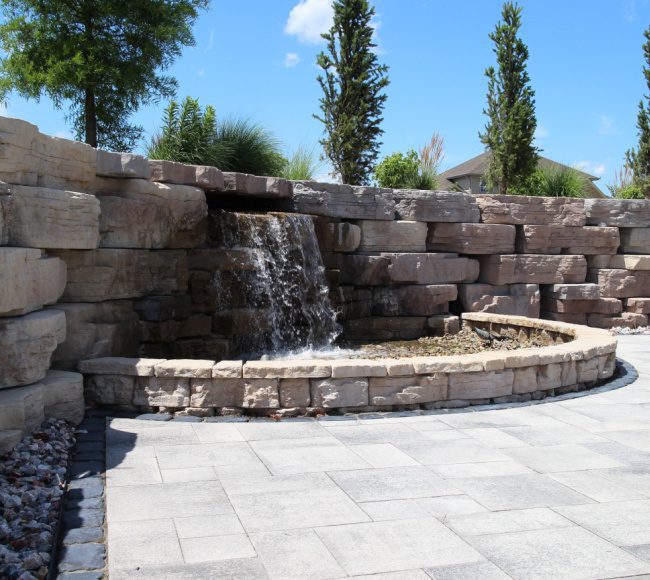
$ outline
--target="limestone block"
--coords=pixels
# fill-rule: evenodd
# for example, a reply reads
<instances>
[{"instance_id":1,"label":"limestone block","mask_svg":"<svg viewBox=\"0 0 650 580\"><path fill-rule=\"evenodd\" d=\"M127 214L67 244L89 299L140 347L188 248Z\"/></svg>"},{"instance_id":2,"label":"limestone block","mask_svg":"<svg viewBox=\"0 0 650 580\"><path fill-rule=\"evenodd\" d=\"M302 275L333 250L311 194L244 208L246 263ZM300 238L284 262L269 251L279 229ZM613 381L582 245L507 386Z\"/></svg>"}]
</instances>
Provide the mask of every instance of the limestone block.
<instances>
[{"instance_id":1,"label":"limestone block","mask_svg":"<svg viewBox=\"0 0 650 580\"><path fill-rule=\"evenodd\" d=\"M539 366L537 374L537 381L539 390L548 390L558 388L562 385L562 368L561 363L553 363Z\"/></svg>"},{"instance_id":2,"label":"limestone block","mask_svg":"<svg viewBox=\"0 0 650 580\"><path fill-rule=\"evenodd\" d=\"M362 286L383 286L389 284L389 277L388 272L391 261L388 257L376 256L354 255L342 255L341 262L340 280L341 284L346 284Z\"/></svg>"},{"instance_id":3,"label":"limestone block","mask_svg":"<svg viewBox=\"0 0 650 580\"><path fill-rule=\"evenodd\" d=\"M138 330L138 317L129 301L109 301L97 303L57 303L55 309L65 311L66 338L57 348L52 357L52 365L60 369L75 370L79 360L116 356L134 356L137 352L139 339Z\"/></svg>"},{"instance_id":4,"label":"limestone block","mask_svg":"<svg viewBox=\"0 0 650 580\"><path fill-rule=\"evenodd\" d=\"M76 425L82 421L85 412L83 377L80 373L51 370L38 384L42 386L44 410L45 418L64 419Z\"/></svg>"},{"instance_id":5,"label":"limestone block","mask_svg":"<svg viewBox=\"0 0 650 580\"><path fill-rule=\"evenodd\" d=\"M0 388L26 385L38 381L44 377L50 366L51 357L57 345L65 339L65 314L59 310L47 310L32 313L21 317L13 318L0 318Z\"/></svg>"},{"instance_id":6,"label":"limestone block","mask_svg":"<svg viewBox=\"0 0 650 580\"><path fill-rule=\"evenodd\" d=\"M267 182L265 177L239 173L224 172L224 183L225 191L232 193L241 194L257 197L266 197L266 188Z\"/></svg>"},{"instance_id":7,"label":"limestone block","mask_svg":"<svg viewBox=\"0 0 650 580\"><path fill-rule=\"evenodd\" d=\"M610 378L614 374L616 366L616 353L609 353L611 354L603 355L598 357L598 380L604 380Z\"/></svg>"},{"instance_id":8,"label":"limestone block","mask_svg":"<svg viewBox=\"0 0 650 580\"><path fill-rule=\"evenodd\" d=\"M393 377L409 376L414 374L414 368L412 364L406 360L399 360L385 359L385 365L387 370L388 376Z\"/></svg>"},{"instance_id":9,"label":"limestone block","mask_svg":"<svg viewBox=\"0 0 650 580\"><path fill-rule=\"evenodd\" d=\"M510 254L514 252L516 231L516 226L497 224L463 223L430 223L426 245L428 251L454 252L473 255L484 254L498 254L503 253Z\"/></svg>"},{"instance_id":10,"label":"limestone block","mask_svg":"<svg viewBox=\"0 0 650 580\"><path fill-rule=\"evenodd\" d=\"M588 283L580 283L578 284L555 284L544 287L543 293L544 297L567 301L599 300L600 296L599 288L598 284Z\"/></svg>"},{"instance_id":11,"label":"limestone block","mask_svg":"<svg viewBox=\"0 0 650 580\"><path fill-rule=\"evenodd\" d=\"M520 230L521 234L517 240L517 252L525 254L570 254L595 255L616 254L620 243L618 227L597 227L593 226L579 227L570 227L559 225L523 225Z\"/></svg>"},{"instance_id":12,"label":"limestone block","mask_svg":"<svg viewBox=\"0 0 650 580\"><path fill-rule=\"evenodd\" d=\"M350 320L343 322L343 338L350 340L410 340L419 338L427 333L427 317L372 317Z\"/></svg>"},{"instance_id":13,"label":"limestone block","mask_svg":"<svg viewBox=\"0 0 650 580\"><path fill-rule=\"evenodd\" d=\"M572 324L587 325L587 313L565 312L556 312L541 310L540 318Z\"/></svg>"},{"instance_id":14,"label":"limestone block","mask_svg":"<svg viewBox=\"0 0 650 580\"><path fill-rule=\"evenodd\" d=\"M112 375L139 376L147 377L155 375L154 370L156 366L166 361L165 359L143 358L111 357L103 357L99 358L84 360L79 362L78 367L79 372L84 374L99 375L105 374Z\"/></svg>"},{"instance_id":15,"label":"limestone block","mask_svg":"<svg viewBox=\"0 0 650 580\"><path fill-rule=\"evenodd\" d=\"M481 211L481 219L483 223L520 225L529 224L573 226L584 226L586 222L585 203L583 199L551 198L528 196L496 195L476 195L476 201Z\"/></svg>"},{"instance_id":16,"label":"limestone block","mask_svg":"<svg viewBox=\"0 0 650 580\"><path fill-rule=\"evenodd\" d=\"M224 190L225 185L223 173L216 168L215 167L195 165L194 167L195 171L195 181L190 185L195 185L205 190Z\"/></svg>"},{"instance_id":17,"label":"limestone block","mask_svg":"<svg viewBox=\"0 0 650 580\"><path fill-rule=\"evenodd\" d=\"M84 376L85 397L90 404L99 405L114 405L129 406L133 404L136 378L134 376L102 374L96 375L91 375Z\"/></svg>"},{"instance_id":18,"label":"limestone block","mask_svg":"<svg viewBox=\"0 0 650 580\"><path fill-rule=\"evenodd\" d=\"M561 370L561 386L563 387L572 386L577 384L577 361L573 361L560 362Z\"/></svg>"},{"instance_id":19,"label":"limestone block","mask_svg":"<svg viewBox=\"0 0 650 580\"><path fill-rule=\"evenodd\" d=\"M96 151L97 158L96 159L97 167L96 172L97 176L124 178L133 178L150 179L150 170L148 160L143 156L130 153L125 153L111 152L98 149Z\"/></svg>"},{"instance_id":20,"label":"limestone block","mask_svg":"<svg viewBox=\"0 0 650 580\"><path fill-rule=\"evenodd\" d=\"M539 318L540 306L540 295L539 286L535 284L492 285L488 284L459 284L458 289L459 296L464 312L485 312L499 314L524 316L532 318Z\"/></svg>"},{"instance_id":21,"label":"limestone block","mask_svg":"<svg viewBox=\"0 0 650 580\"><path fill-rule=\"evenodd\" d=\"M382 257L389 260L387 271L390 282L402 284L445 284L461 282L472 282L476 280L479 274L479 264L477 260L461 257L454 253L415 253L411 254L393 253L381 253Z\"/></svg>"},{"instance_id":22,"label":"limestone block","mask_svg":"<svg viewBox=\"0 0 650 580\"><path fill-rule=\"evenodd\" d=\"M14 246L48 249L52 248L63 249L93 249L99 245L99 218L100 208L98 200L92 195L70 191L18 185L12 185L9 190L10 196L0 196L0 204L4 206L0 213L4 213L5 228L7 232L7 244Z\"/></svg>"},{"instance_id":23,"label":"limestone block","mask_svg":"<svg viewBox=\"0 0 650 580\"><path fill-rule=\"evenodd\" d=\"M379 252L383 251L398 252L426 252L427 224L422 222L412 221L396 221L384 222L373 220L361 220L357 223L361 229L361 240L358 250L364 252Z\"/></svg>"},{"instance_id":24,"label":"limestone block","mask_svg":"<svg viewBox=\"0 0 650 580\"><path fill-rule=\"evenodd\" d=\"M285 179L276 177L265 177L266 183L266 193L268 198L291 198L293 193L293 186L291 182Z\"/></svg>"},{"instance_id":25,"label":"limestone block","mask_svg":"<svg viewBox=\"0 0 650 580\"><path fill-rule=\"evenodd\" d=\"M215 361L211 360L181 359L176 359L172 360L168 360L157 363L154 368L155 377L172 377L195 378L208 378L212 377L212 371Z\"/></svg>"},{"instance_id":26,"label":"limestone block","mask_svg":"<svg viewBox=\"0 0 650 580\"><path fill-rule=\"evenodd\" d=\"M648 315L644 314L628 312L624 312L617 316L613 316L598 314L592 314L588 315L588 325L597 328L613 328L618 327L631 328L635 328L648 325Z\"/></svg>"},{"instance_id":27,"label":"limestone block","mask_svg":"<svg viewBox=\"0 0 650 580\"><path fill-rule=\"evenodd\" d=\"M377 316L428 316L439 314L441 305L447 311L448 303L456 299L457 295L457 287L453 284L442 284L438 285L413 285L396 287L374 288L372 292L372 315Z\"/></svg>"},{"instance_id":28,"label":"limestone block","mask_svg":"<svg viewBox=\"0 0 650 580\"><path fill-rule=\"evenodd\" d=\"M603 314L617 314L622 312L622 302L614 298L603 298L596 300L563 300L551 298L543 296L541 304L544 311L561 313L586 314L594 313Z\"/></svg>"},{"instance_id":29,"label":"limestone block","mask_svg":"<svg viewBox=\"0 0 650 580\"><path fill-rule=\"evenodd\" d=\"M212 379L191 379L191 406L204 408L211 407L234 407L241 406L244 394L244 383L242 379L226 378L214 378Z\"/></svg>"},{"instance_id":30,"label":"limestone block","mask_svg":"<svg viewBox=\"0 0 650 580\"><path fill-rule=\"evenodd\" d=\"M439 314L427 318L427 326L428 334L430 334L438 336L450 334L456 334L460 332L461 325L459 317L451 314Z\"/></svg>"},{"instance_id":31,"label":"limestone block","mask_svg":"<svg viewBox=\"0 0 650 580\"><path fill-rule=\"evenodd\" d=\"M66 262L68 281L62 300L70 302L98 302L108 300L142 297L147 295L184 294L187 289L188 270L186 253L181 250L164 250L158 251L115 249L99 249L92 251L53 251L52 253Z\"/></svg>"},{"instance_id":32,"label":"limestone block","mask_svg":"<svg viewBox=\"0 0 650 580\"><path fill-rule=\"evenodd\" d=\"M558 256L540 255L505 255L484 256L480 258L480 282L497 285L522 283L527 284L581 283L585 281L587 266L585 257L569 255Z\"/></svg>"},{"instance_id":33,"label":"limestone block","mask_svg":"<svg viewBox=\"0 0 650 580\"><path fill-rule=\"evenodd\" d=\"M243 374L243 361L239 360L236 361L226 360L225 361L221 361L214 365L212 372L212 378L242 378Z\"/></svg>"},{"instance_id":34,"label":"limestone block","mask_svg":"<svg viewBox=\"0 0 650 580\"><path fill-rule=\"evenodd\" d=\"M650 227L644 228L635 228L626 227L620 228L621 246L621 250L623 254L650 254Z\"/></svg>"},{"instance_id":35,"label":"limestone block","mask_svg":"<svg viewBox=\"0 0 650 580\"><path fill-rule=\"evenodd\" d=\"M632 313L643 314L650 314L650 298L628 298L625 302L625 311Z\"/></svg>"},{"instance_id":36,"label":"limestone block","mask_svg":"<svg viewBox=\"0 0 650 580\"><path fill-rule=\"evenodd\" d=\"M358 249L361 242L361 228L357 225L347 222L333 222L324 218L315 218L314 221L315 230L318 240L321 252L352 252Z\"/></svg>"},{"instance_id":37,"label":"limestone block","mask_svg":"<svg viewBox=\"0 0 650 580\"><path fill-rule=\"evenodd\" d=\"M514 374L512 368L499 371L473 372L463 373L453 373L449 375L448 394L448 399L453 400L460 399L465 400L491 398L511 395L513 392Z\"/></svg>"},{"instance_id":38,"label":"limestone block","mask_svg":"<svg viewBox=\"0 0 650 580\"><path fill-rule=\"evenodd\" d=\"M39 132L36 126L21 120L4 117L0 118L0 180L9 183L83 191L94 178L96 170L96 150L87 144L48 136Z\"/></svg>"},{"instance_id":39,"label":"limestone block","mask_svg":"<svg viewBox=\"0 0 650 580\"><path fill-rule=\"evenodd\" d=\"M318 361L320 360L307 359L309 360L290 360L248 361L243 365L243 378L323 378L330 377L332 371L330 362L326 360Z\"/></svg>"},{"instance_id":40,"label":"limestone block","mask_svg":"<svg viewBox=\"0 0 650 580\"><path fill-rule=\"evenodd\" d=\"M190 406L190 378L183 378L136 377L136 387L134 393L133 404L141 406L149 406L156 407L160 406L176 408Z\"/></svg>"},{"instance_id":41,"label":"limestone block","mask_svg":"<svg viewBox=\"0 0 650 580\"><path fill-rule=\"evenodd\" d=\"M382 360L350 359L338 359L331 362L331 377L337 379L359 377L385 377L387 373L386 367Z\"/></svg>"},{"instance_id":42,"label":"limestone block","mask_svg":"<svg viewBox=\"0 0 650 580\"><path fill-rule=\"evenodd\" d=\"M356 318L366 318L372 316L373 300L373 289L360 289L352 287L345 286L336 288L335 290L330 292L332 306L339 315L339 320L348 320Z\"/></svg>"},{"instance_id":43,"label":"limestone block","mask_svg":"<svg viewBox=\"0 0 650 580\"><path fill-rule=\"evenodd\" d=\"M156 182L171 183L183 185L194 185L196 178L196 171L195 166L172 161L162 160L149 160L150 179Z\"/></svg>"},{"instance_id":44,"label":"limestone block","mask_svg":"<svg viewBox=\"0 0 650 580\"><path fill-rule=\"evenodd\" d=\"M263 378L265 379L243 379L244 386L243 397L241 405L243 408L262 409L272 409L279 408L280 404L279 397L279 379Z\"/></svg>"},{"instance_id":45,"label":"limestone block","mask_svg":"<svg viewBox=\"0 0 650 580\"><path fill-rule=\"evenodd\" d=\"M474 223L479 221L480 215L474 196L459 192L408 190L393 190L390 196L394 199L397 218L404 220L413 220L425 222L457 222Z\"/></svg>"},{"instance_id":46,"label":"limestone block","mask_svg":"<svg viewBox=\"0 0 650 580\"><path fill-rule=\"evenodd\" d=\"M346 219L391 220L395 219L395 202L384 194L390 194L390 190L371 187L321 183L310 181L298 181L293 183L293 195L292 199L294 211L308 214Z\"/></svg>"},{"instance_id":47,"label":"limestone block","mask_svg":"<svg viewBox=\"0 0 650 580\"><path fill-rule=\"evenodd\" d=\"M260 250L251 248L237 248L233 249L211 248L206 249L193 249L188 251L188 263L190 270L194 270L207 271L213 273L216 271L227 272L253 271L259 267L260 259Z\"/></svg>"},{"instance_id":48,"label":"limestone block","mask_svg":"<svg viewBox=\"0 0 650 580\"><path fill-rule=\"evenodd\" d=\"M24 314L39 309L44 305L55 303L62 294L66 283L66 264L57 258L50 258L45 256L43 251L37 249L23 248L0 248L0 316L14 316Z\"/></svg>"},{"instance_id":49,"label":"limestone block","mask_svg":"<svg viewBox=\"0 0 650 580\"><path fill-rule=\"evenodd\" d=\"M645 271L650 270L650 255L617 254L619 255L608 255L588 256L587 259L589 268L600 269L617 269L638 270Z\"/></svg>"},{"instance_id":50,"label":"limestone block","mask_svg":"<svg viewBox=\"0 0 650 580\"><path fill-rule=\"evenodd\" d=\"M180 296L155 296L138 299L133 302L133 310L138 313L140 319L150 322L159 322L167 320L183 320L189 318L192 313L192 304L190 295L184 295Z\"/></svg>"},{"instance_id":51,"label":"limestone block","mask_svg":"<svg viewBox=\"0 0 650 580\"><path fill-rule=\"evenodd\" d=\"M311 403L310 384L309 379L281 379L279 383L279 396L281 408L297 408L309 407Z\"/></svg>"},{"instance_id":52,"label":"limestone block","mask_svg":"<svg viewBox=\"0 0 650 580\"><path fill-rule=\"evenodd\" d=\"M584 201L588 224L609 226L630 227L650 227L650 200L629 200L607 199L588 199Z\"/></svg>"},{"instance_id":53,"label":"limestone block","mask_svg":"<svg viewBox=\"0 0 650 580\"><path fill-rule=\"evenodd\" d=\"M620 269L590 269L588 272L588 280L597 284L600 288L600 294L604 297L624 298L639 297L650 297L650 271L635 271Z\"/></svg>"},{"instance_id":54,"label":"limestone block","mask_svg":"<svg viewBox=\"0 0 650 580\"><path fill-rule=\"evenodd\" d=\"M445 400L447 396L448 376L442 372L430 375L405 377L377 378L369 378L369 405L395 405L428 403Z\"/></svg>"},{"instance_id":55,"label":"limestone block","mask_svg":"<svg viewBox=\"0 0 650 580\"><path fill-rule=\"evenodd\" d=\"M577 381L579 383L588 383L598 381L598 356L590 359L577 361L576 363Z\"/></svg>"},{"instance_id":56,"label":"limestone block","mask_svg":"<svg viewBox=\"0 0 650 580\"><path fill-rule=\"evenodd\" d=\"M351 378L349 379L313 379L310 381L311 389L311 405L316 407L330 408L368 406L368 380L359 378Z\"/></svg>"},{"instance_id":57,"label":"limestone block","mask_svg":"<svg viewBox=\"0 0 650 580\"><path fill-rule=\"evenodd\" d=\"M45 419L43 387L40 383L16 388L0 390L0 431L9 430L18 430L22 436L29 434L32 430L40 426Z\"/></svg>"}]
</instances>

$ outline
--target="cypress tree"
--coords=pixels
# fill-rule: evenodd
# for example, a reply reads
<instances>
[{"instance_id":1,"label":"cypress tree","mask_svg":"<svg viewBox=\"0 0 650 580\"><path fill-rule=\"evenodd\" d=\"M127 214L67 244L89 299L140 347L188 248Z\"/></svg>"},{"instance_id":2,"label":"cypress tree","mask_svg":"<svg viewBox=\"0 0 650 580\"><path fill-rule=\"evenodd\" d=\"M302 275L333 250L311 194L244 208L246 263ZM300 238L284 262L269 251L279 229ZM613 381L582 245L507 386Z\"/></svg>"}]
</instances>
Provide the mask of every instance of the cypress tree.
<instances>
[{"instance_id":1,"label":"cypress tree","mask_svg":"<svg viewBox=\"0 0 650 580\"><path fill-rule=\"evenodd\" d=\"M326 158L330 161L344 183L355 185L367 184L378 156L380 144L382 112L387 97L382 91L390 83L386 75L388 67L380 64L374 51L372 19L375 12L367 0L338 0L334 2L334 22L328 33L321 35L327 42L327 53L321 52L317 58L317 64L325 74L317 77L323 93L320 103L321 115L313 115L324 124L325 137L320 141Z\"/></svg>"},{"instance_id":2,"label":"cypress tree","mask_svg":"<svg viewBox=\"0 0 650 580\"><path fill-rule=\"evenodd\" d=\"M491 66L485 72L488 80L487 109L483 111L489 118L484 133L479 135L481 140L492 154L487 174L488 183L493 187L497 187L500 193L507 194L510 188L521 187L536 169L538 161L538 149L532 144L536 127L534 92L530 85L530 80L526 67L528 56L528 48L517 35L521 24L521 9L516 3L506 2L502 9L502 20L489 36L495 45L493 51L496 55L498 70Z\"/></svg>"},{"instance_id":3,"label":"cypress tree","mask_svg":"<svg viewBox=\"0 0 650 580\"><path fill-rule=\"evenodd\" d=\"M626 165L632 170L635 183L642 185L644 190L650 187L650 170L650 94L645 96L647 103L646 105L642 99L638 104L637 124L639 140L637 150L631 149L626 152ZM650 26L644 33L646 41L643 45L643 49L646 66L643 67L643 72L649 92L650 90Z\"/></svg>"}]
</instances>

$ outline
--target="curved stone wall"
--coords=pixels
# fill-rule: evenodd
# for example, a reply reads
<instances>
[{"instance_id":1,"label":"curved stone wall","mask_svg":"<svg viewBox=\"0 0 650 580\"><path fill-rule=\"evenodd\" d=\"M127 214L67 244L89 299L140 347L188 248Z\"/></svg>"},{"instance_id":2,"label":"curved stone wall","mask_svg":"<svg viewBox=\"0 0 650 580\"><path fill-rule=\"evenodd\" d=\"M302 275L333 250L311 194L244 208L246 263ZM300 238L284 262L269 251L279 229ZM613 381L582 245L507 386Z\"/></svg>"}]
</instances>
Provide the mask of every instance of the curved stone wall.
<instances>
[{"instance_id":1,"label":"curved stone wall","mask_svg":"<svg viewBox=\"0 0 650 580\"><path fill-rule=\"evenodd\" d=\"M520 317L475 313L463 315L464 325L477 326L497 332L504 328L513 328L524 335L534 332L546 334L551 346L510 351L493 351L460 356L366 360L362 359L321 359L254 361L226 360L222 361L177 359L98 358L81 362L78 369L85 375L86 397L93 403L140 410L163 410L193 415L206 416L234 409L261 413L284 412L306 412L402 408L409 407L442 408L537 398L566 391L584 389L612 376L615 366L616 338L606 331L564 323Z\"/></svg>"}]
</instances>

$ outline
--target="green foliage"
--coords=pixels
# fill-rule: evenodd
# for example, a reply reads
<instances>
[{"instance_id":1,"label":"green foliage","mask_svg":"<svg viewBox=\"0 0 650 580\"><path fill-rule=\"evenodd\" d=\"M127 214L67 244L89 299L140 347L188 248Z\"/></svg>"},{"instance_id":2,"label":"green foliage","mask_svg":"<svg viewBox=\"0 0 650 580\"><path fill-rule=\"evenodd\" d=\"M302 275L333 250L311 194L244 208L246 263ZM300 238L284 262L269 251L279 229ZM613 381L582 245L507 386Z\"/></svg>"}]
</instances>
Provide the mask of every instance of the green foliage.
<instances>
[{"instance_id":1,"label":"green foliage","mask_svg":"<svg viewBox=\"0 0 650 580\"><path fill-rule=\"evenodd\" d=\"M568 167L539 167L524 181L509 190L509 194L548 197L560 197L583 198L587 197L589 181L584 175L574 168Z\"/></svg>"},{"instance_id":2,"label":"green foliage","mask_svg":"<svg viewBox=\"0 0 650 580\"><path fill-rule=\"evenodd\" d=\"M526 67L528 56L528 48L517 35L521 24L521 8L515 3L507 2L503 5L502 14L503 22L498 23L494 32L489 35L495 46L493 50L496 55L498 70L491 66L485 72L488 79L487 108L483 111L489 118L484 133L480 134L480 139L492 153L491 160L487 173L488 185L498 187L500 193L508 194L511 187L520 188L536 169L538 158L538 149L532 144L536 125L534 94Z\"/></svg>"},{"instance_id":3,"label":"green foliage","mask_svg":"<svg viewBox=\"0 0 650 580\"><path fill-rule=\"evenodd\" d=\"M417 152L411 149L404 155L400 151L386 157L376 166L374 174L377 182L380 187L399 189L410 189L435 190L437 183L437 179L431 168L424 164Z\"/></svg>"},{"instance_id":4,"label":"green foliage","mask_svg":"<svg viewBox=\"0 0 650 580\"><path fill-rule=\"evenodd\" d=\"M616 191L614 197L618 199L647 199L642 189L642 185L636 184L631 184L621 188Z\"/></svg>"},{"instance_id":5,"label":"green foliage","mask_svg":"<svg viewBox=\"0 0 650 580\"><path fill-rule=\"evenodd\" d=\"M10 92L15 90L21 97L38 99L44 94L50 97L58 109L66 102L71 106L68 117L78 136L91 145L117 150L131 150L142 134L142 128L128 123L128 117L141 106L172 95L176 86L175 78L162 74L180 54L182 47L194 44L192 28L200 10L207 7L209 0L141 0L135 1L113 0L3 0L2 7L4 18L0 26L0 44L6 55L0 63L0 99L6 101Z\"/></svg>"},{"instance_id":6,"label":"green foliage","mask_svg":"<svg viewBox=\"0 0 650 580\"><path fill-rule=\"evenodd\" d=\"M286 161L280 153L278 140L262 126L245 119L229 118L218 122L214 108L207 105L203 111L198 100L188 97L180 105L173 99L165 110L162 129L152 140L147 150L147 156L153 159L163 159L193 164L213 166L225 171L235 171L260 175L279 175Z\"/></svg>"},{"instance_id":7,"label":"green foliage","mask_svg":"<svg viewBox=\"0 0 650 580\"><path fill-rule=\"evenodd\" d=\"M309 149L301 144L285 161L285 163L280 173L280 177L292 180L312 180L320 168L320 164L316 154L313 149Z\"/></svg>"},{"instance_id":8,"label":"green foliage","mask_svg":"<svg viewBox=\"0 0 650 580\"><path fill-rule=\"evenodd\" d=\"M631 149L626 152L626 165L632 170L635 181L641 181L650 178L650 96L645 96L647 103L642 100L638 104L637 124L639 141L636 150ZM649 92L650 90L650 27L643 33L647 41L642 45L646 66L643 67L643 73Z\"/></svg>"},{"instance_id":9,"label":"green foliage","mask_svg":"<svg viewBox=\"0 0 650 580\"><path fill-rule=\"evenodd\" d=\"M387 76L388 67L379 64L372 39L373 31L371 20L375 12L367 0L337 0L333 2L334 22L328 33L322 35L327 42L327 54L321 51L316 62L325 74L317 77L323 93L320 103L321 114L314 116L324 124L325 136L320 142L324 149L324 153L344 183L355 185L368 184L381 144L379 140L384 131L380 128L386 95L382 92L389 83Z\"/></svg>"}]
</instances>

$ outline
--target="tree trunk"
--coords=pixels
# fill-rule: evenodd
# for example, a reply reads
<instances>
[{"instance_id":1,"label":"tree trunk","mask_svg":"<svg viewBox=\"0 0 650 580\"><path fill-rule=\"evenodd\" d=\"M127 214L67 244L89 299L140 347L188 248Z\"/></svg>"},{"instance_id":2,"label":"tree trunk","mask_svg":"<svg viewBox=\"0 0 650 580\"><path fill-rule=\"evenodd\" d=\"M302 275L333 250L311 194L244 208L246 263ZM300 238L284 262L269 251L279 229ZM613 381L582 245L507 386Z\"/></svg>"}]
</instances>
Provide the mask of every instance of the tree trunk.
<instances>
[{"instance_id":1,"label":"tree trunk","mask_svg":"<svg viewBox=\"0 0 650 580\"><path fill-rule=\"evenodd\" d=\"M93 147L97 147L97 125L94 89L85 89L85 105L84 109L85 119L85 142Z\"/></svg>"}]
</instances>

